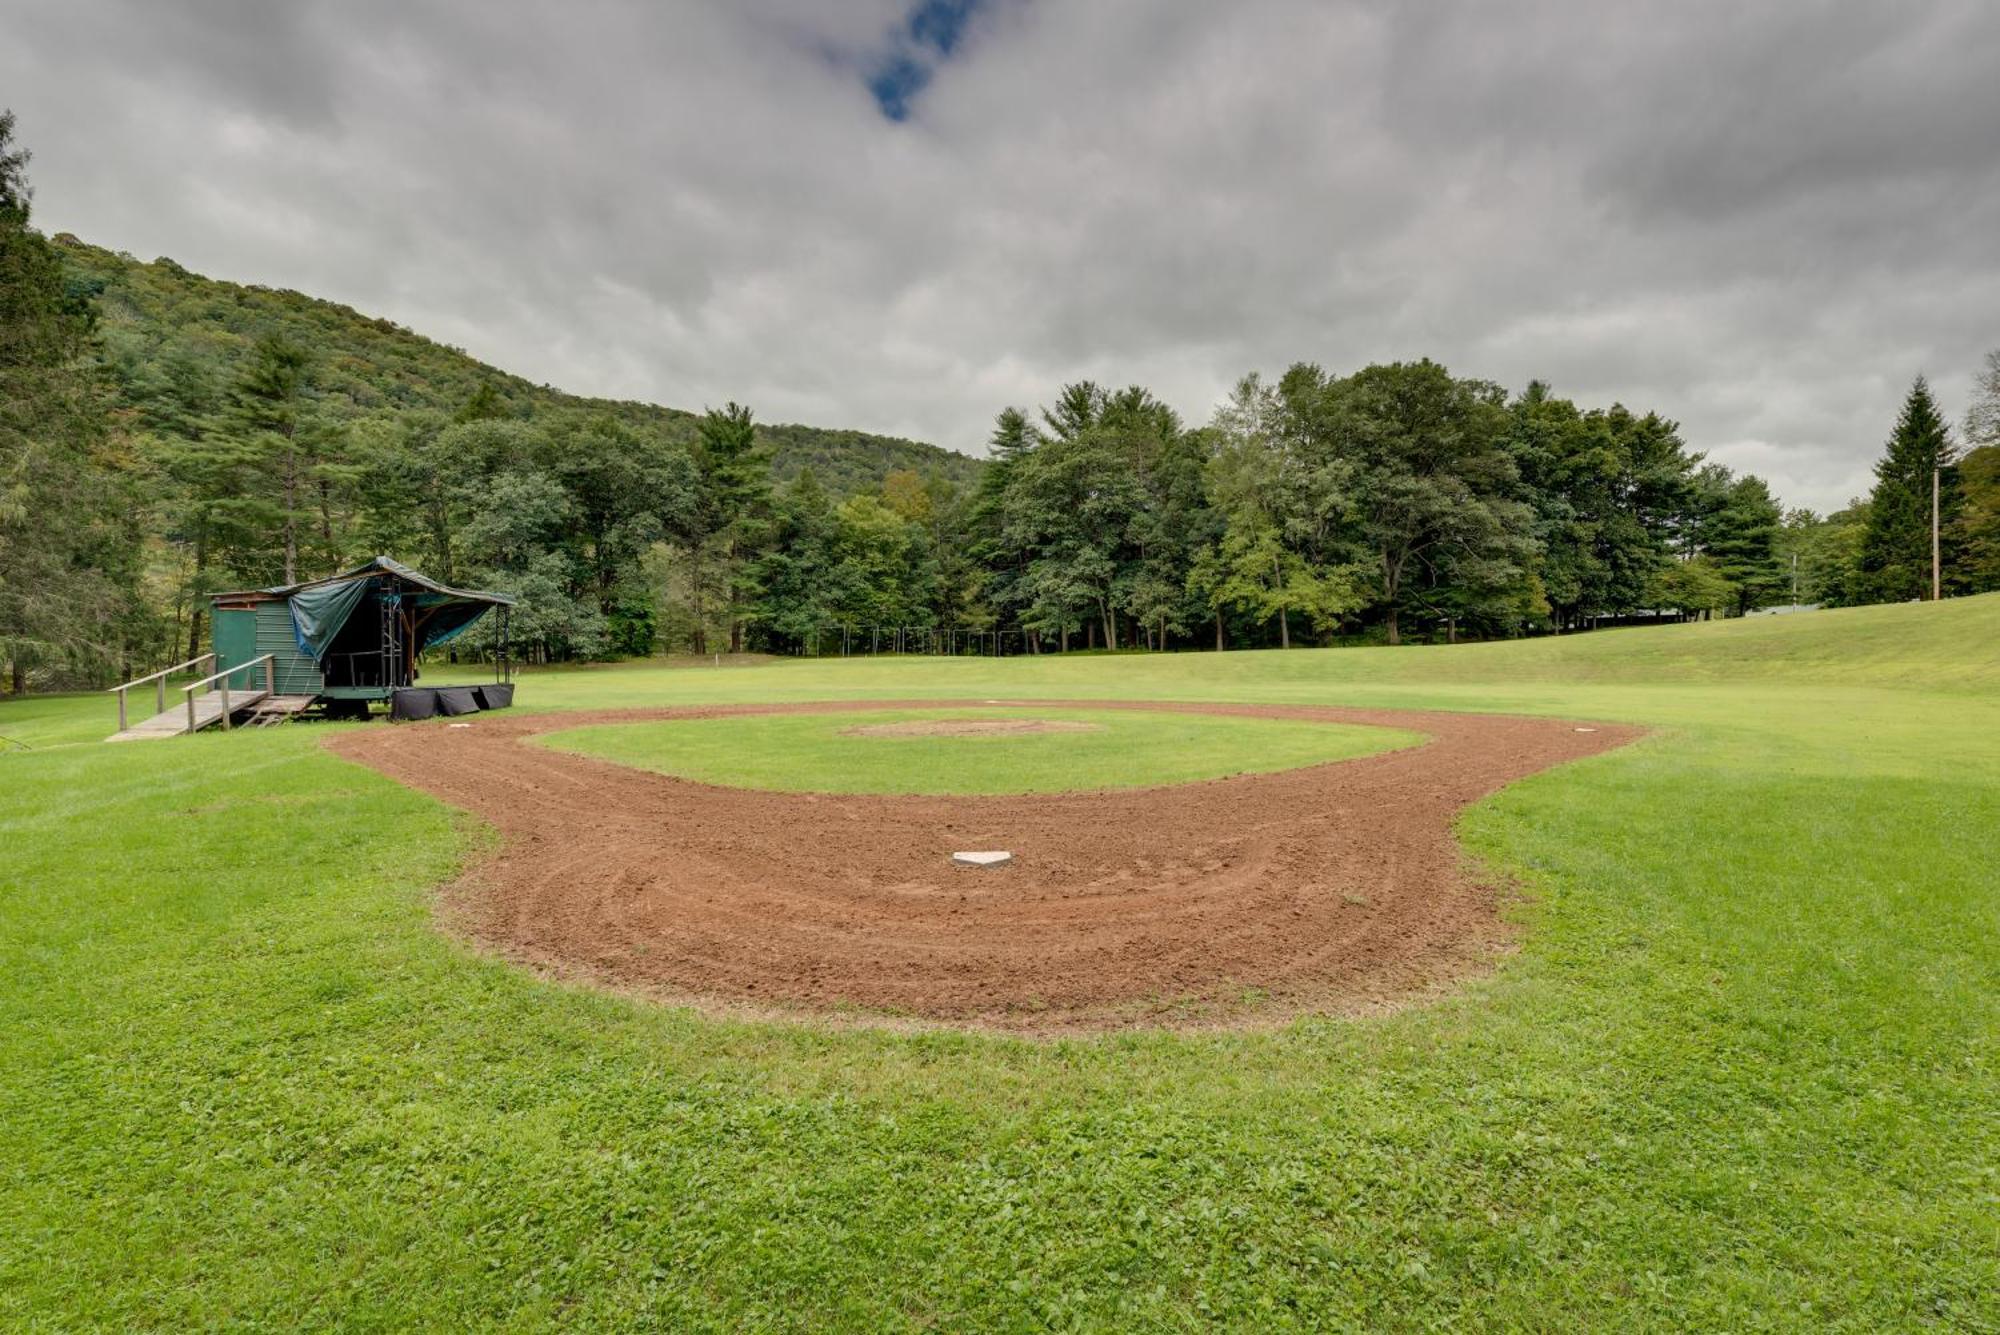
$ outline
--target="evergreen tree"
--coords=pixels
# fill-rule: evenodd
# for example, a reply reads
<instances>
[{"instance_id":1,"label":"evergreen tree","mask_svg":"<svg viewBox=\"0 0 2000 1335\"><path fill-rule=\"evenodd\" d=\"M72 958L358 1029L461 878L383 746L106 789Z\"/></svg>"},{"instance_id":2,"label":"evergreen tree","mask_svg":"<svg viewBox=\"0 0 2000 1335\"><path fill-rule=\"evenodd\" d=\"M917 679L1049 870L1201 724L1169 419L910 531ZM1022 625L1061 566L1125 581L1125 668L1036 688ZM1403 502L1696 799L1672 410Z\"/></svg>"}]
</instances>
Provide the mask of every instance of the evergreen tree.
<instances>
[{"instance_id":1,"label":"evergreen tree","mask_svg":"<svg viewBox=\"0 0 2000 1335\"><path fill-rule=\"evenodd\" d=\"M1080 427L1076 434L1052 438L1021 457L1006 496L1005 540L1028 554L1018 587L1025 626L1066 646L1070 635L1082 629L1089 643L1117 647L1116 615L1120 606L1130 526L1143 501L1138 479L1114 434L1096 429L1094 413L1089 426Z\"/></svg>"},{"instance_id":2,"label":"evergreen tree","mask_svg":"<svg viewBox=\"0 0 2000 1335\"><path fill-rule=\"evenodd\" d=\"M1622 406L1585 412L1536 381L1512 404L1508 447L1519 471L1521 495L1533 513L1532 536L1541 551L1533 566L1557 631L1579 627L1594 617L1622 615L1656 603L1649 592L1652 579L1668 562L1670 540L1681 528L1676 518L1686 510L1696 457L1688 454L1674 424L1654 414L1636 415Z\"/></svg>"},{"instance_id":3,"label":"evergreen tree","mask_svg":"<svg viewBox=\"0 0 2000 1335\"><path fill-rule=\"evenodd\" d=\"M1923 377L1918 376L1907 396L1894 431L1875 470L1877 481L1870 497L1868 519L1859 554L1859 590L1869 602L1903 601L1930 597L1932 586L1932 508L1935 477L1947 587L1954 587L1961 490L1950 433Z\"/></svg>"},{"instance_id":4,"label":"evergreen tree","mask_svg":"<svg viewBox=\"0 0 2000 1335\"><path fill-rule=\"evenodd\" d=\"M966 507L963 531L969 557L979 573L977 595L983 604L977 618L984 625L995 618L1018 619L1021 612L1020 586L1027 552L1009 538L1005 521L1006 495L1023 460L1041 440L1025 411L1009 406L998 413L989 441L989 460L981 472ZM1038 646L1031 636L1030 649Z\"/></svg>"},{"instance_id":5,"label":"evergreen tree","mask_svg":"<svg viewBox=\"0 0 2000 1335\"><path fill-rule=\"evenodd\" d=\"M1024 412L1012 406L1002 409L996 418L994 429L989 439L989 457L1002 464L1010 462L1033 447L1038 442L1035 429Z\"/></svg>"},{"instance_id":6,"label":"evergreen tree","mask_svg":"<svg viewBox=\"0 0 2000 1335\"><path fill-rule=\"evenodd\" d=\"M1787 586L1778 553L1783 513L1763 480L1753 476L1737 478L1718 465L1710 465L1716 479L1716 501L1701 534L1701 551L1733 588L1737 616L1779 600Z\"/></svg>"},{"instance_id":7,"label":"evergreen tree","mask_svg":"<svg viewBox=\"0 0 2000 1335\"><path fill-rule=\"evenodd\" d=\"M696 458L701 480L701 503L696 511L696 560L704 565L703 581L725 606L732 654L742 652L746 622L756 596L750 561L758 548L759 526L767 515L771 492L769 454L758 445L751 409L731 402L721 409L711 409L701 420ZM707 652L706 643L700 643L695 652Z\"/></svg>"},{"instance_id":8,"label":"evergreen tree","mask_svg":"<svg viewBox=\"0 0 2000 1335\"><path fill-rule=\"evenodd\" d=\"M253 494L240 497L251 521L261 520L270 528L281 557L282 578L287 585L299 579L300 529L309 516L304 508L313 470L303 414L309 353L281 335L270 335L257 342L251 361L232 390L229 403L213 434L222 454L253 469L262 481Z\"/></svg>"},{"instance_id":9,"label":"evergreen tree","mask_svg":"<svg viewBox=\"0 0 2000 1335\"><path fill-rule=\"evenodd\" d=\"M759 560L756 575L761 597L757 618L773 647L794 652L805 650L823 628L841 625L852 600L842 581L841 525L833 502L809 465L777 499L768 549Z\"/></svg>"},{"instance_id":10,"label":"evergreen tree","mask_svg":"<svg viewBox=\"0 0 2000 1335\"><path fill-rule=\"evenodd\" d=\"M1965 592L1979 593L2000 590L2000 444L1987 444L1971 451L1957 465L1964 501L1955 541L1959 575Z\"/></svg>"},{"instance_id":11,"label":"evergreen tree","mask_svg":"<svg viewBox=\"0 0 2000 1335\"><path fill-rule=\"evenodd\" d=\"M30 226L31 193L24 173L30 155L14 146L12 112L0 112L0 661L6 662L8 690L25 691L33 674L51 682L98 679L123 667L151 629L138 596L140 538L132 463L111 428L110 405L92 366L93 332L88 308L68 289L57 250Z\"/></svg>"},{"instance_id":12,"label":"evergreen tree","mask_svg":"<svg viewBox=\"0 0 2000 1335\"><path fill-rule=\"evenodd\" d=\"M474 391L461 406L454 416L454 421L460 423L499 419L508 416L506 405L491 381L482 380Z\"/></svg>"},{"instance_id":13,"label":"evergreen tree","mask_svg":"<svg viewBox=\"0 0 2000 1335\"><path fill-rule=\"evenodd\" d=\"M1965 453L1957 467L1964 500L1956 537L1962 586L1967 593L2000 590L2000 348L1987 354L1985 365L1975 383L1974 398L1966 416Z\"/></svg>"},{"instance_id":14,"label":"evergreen tree","mask_svg":"<svg viewBox=\"0 0 2000 1335\"><path fill-rule=\"evenodd\" d=\"M1074 439L1089 430L1102 415L1107 399L1105 391L1094 382L1082 381L1064 385L1059 392L1055 403L1043 411L1043 418L1049 432L1055 439L1066 440Z\"/></svg>"}]
</instances>

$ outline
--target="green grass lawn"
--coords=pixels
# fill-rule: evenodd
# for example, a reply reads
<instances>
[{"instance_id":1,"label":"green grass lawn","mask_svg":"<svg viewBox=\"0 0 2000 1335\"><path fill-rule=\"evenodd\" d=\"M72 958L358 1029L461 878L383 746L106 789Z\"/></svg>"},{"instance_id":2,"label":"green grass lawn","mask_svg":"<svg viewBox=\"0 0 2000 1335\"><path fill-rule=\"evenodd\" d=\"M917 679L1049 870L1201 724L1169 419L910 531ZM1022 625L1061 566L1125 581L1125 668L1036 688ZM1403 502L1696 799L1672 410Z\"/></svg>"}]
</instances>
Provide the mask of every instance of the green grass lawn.
<instances>
[{"instance_id":1,"label":"green grass lawn","mask_svg":"<svg viewBox=\"0 0 2000 1335\"><path fill-rule=\"evenodd\" d=\"M544 735L545 745L711 784L816 792L967 795L1047 792L1172 784L1246 773L1263 773L1345 759L1421 742L1421 735L1391 729L1245 718L1126 711L1057 709L963 709L868 711L830 715L783 715L589 726ZM854 728L943 720L1019 720L1025 718L1086 723L1096 731L979 736L869 736L852 734Z\"/></svg>"},{"instance_id":2,"label":"green grass lawn","mask_svg":"<svg viewBox=\"0 0 2000 1335\"><path fill-rule=\"evenodd\" d=\"M321 752L315 726L109 747L105 697L0 704L0 734L37 748L0 757L0 1328L545 1326L761 1329L1613 1328L1995 1330L2000 1306L2000 596L1965 601L1487 646L1018 660L827 662L716 670L620 667L529 675L520 692L532 709L811 698L1197 698L1505 710L1635 721L1656 730L1641 744L1534 777L1473 808L1461 826L1467 847L1533 891L1522 948L1496 973L1435 1004L1372 1020L1306 1020L1274 1033L1134 1034L1053 1042L721 1020L541 982L435 934L426 896L484 837L434 802Z\"/></svg>"}]
</instances>

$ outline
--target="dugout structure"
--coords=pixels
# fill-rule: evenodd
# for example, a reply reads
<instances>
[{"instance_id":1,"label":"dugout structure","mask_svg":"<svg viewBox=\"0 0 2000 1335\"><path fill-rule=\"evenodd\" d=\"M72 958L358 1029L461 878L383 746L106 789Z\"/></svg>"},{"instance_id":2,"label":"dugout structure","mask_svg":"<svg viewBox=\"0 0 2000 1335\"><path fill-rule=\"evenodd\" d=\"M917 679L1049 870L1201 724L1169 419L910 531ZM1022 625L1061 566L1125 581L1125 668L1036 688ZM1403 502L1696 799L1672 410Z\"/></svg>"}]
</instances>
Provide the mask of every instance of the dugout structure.
<instances>
[{"instance_id":1,"label":"dugout structure","mask_svg":"<svg viewBox=\"0 0 2000 1335\"><path fill-rule=\"evenodd\" d=\"M497 617L495 681L511 681L507 621L514 599L506 594L448 587L389 557L379 555L363 565L320 579L292 585L217 594L212 597L214 666L218 673L241 672L249 685L252 665L268 656L272 693L287 697L309 696L333 713L360 714L370 701L387 700L416 683L419 655L457 639L490 613Z\"/></svg>"}]
</instances>

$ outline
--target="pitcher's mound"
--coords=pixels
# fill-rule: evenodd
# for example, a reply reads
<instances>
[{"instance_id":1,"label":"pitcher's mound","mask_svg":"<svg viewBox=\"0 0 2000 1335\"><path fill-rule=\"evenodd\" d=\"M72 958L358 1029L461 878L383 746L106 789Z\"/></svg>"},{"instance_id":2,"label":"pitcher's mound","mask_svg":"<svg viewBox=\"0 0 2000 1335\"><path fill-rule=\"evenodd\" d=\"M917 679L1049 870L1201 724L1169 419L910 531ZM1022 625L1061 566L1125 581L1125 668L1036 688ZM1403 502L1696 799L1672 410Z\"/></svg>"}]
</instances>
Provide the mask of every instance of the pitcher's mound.
<instances>
[{"instance_id":1,"label":"pitcher's mound","mask_svg":"<svg viewBox=\"0 0 2000 1335\"><path fill-rule=\"evenodd\" d=\"M869 737L946 737L1001 736L1052 733L1073 733L1103 731L1102 725L1085 721L1069 720L1007 719L1003 720L918 720L857 726L841 730L843 735Z\"/></svg>"}]
</instances>

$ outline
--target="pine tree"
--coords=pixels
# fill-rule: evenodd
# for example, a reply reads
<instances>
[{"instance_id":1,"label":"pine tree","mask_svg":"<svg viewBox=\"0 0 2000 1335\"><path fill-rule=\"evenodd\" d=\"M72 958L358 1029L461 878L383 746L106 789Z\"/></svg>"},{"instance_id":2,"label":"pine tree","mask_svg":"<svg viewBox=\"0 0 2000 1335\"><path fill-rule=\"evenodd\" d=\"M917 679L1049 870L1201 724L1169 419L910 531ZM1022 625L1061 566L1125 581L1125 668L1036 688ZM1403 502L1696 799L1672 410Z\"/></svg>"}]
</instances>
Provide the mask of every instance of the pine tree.
<instances>
[{"instance_id":1,"label":"pine tree","mask_svg":"<svg viewBox=\"0 0 2000 1335\"><path fill-rule=\"evenodd\" d=\"M1963 500L1950 433L1922 375L1915 379L1876 472L1877 481L1870 498L1868 524L1862 540L1859 567L1860 593L1871 601L1887 602L1929 598L1931 590L1933 476L1937 478L1944 565L1949 580L1956 551L1956 520Z\"/></svg>"},{"instance_id":2,"label":"pine tree","mask_svg":"<svg viewBox=\"0 0 2000 1335\"><path fill-rule=\"evenodd\" d=\"M732 402L721 410L710 409L700 422L697 457L702 477L704 535L718 547L726 568L719 573L726 586L731 653L742 653L746 620L756 592L749 561L759 548L758 530L770 509L771 491L769 452L758 446L751 409ZM696 652L705 652L705 643Z\"/></svg>"},{"instance_id":3,"label":"pine tree","mask_svg":"<svg viewBox=\"0 0 2000 1335\"><path fill-rule=\"evenodd\" d=\"M1001 410L996 419L994 429L989 439L989 455L995 460L1003 462L1013 460L1033 447L1037 442L1035 429L1023 411L1011 406Z\"/></svg>"},{"instance_id":4,"label":"pine tree","mask_svg":"<svg viewBox=\"0 0 2000 1335\"><path fill-rule=\"evenodd\" d=\"M1733 477L1723 468L1717 506L1702 527L1701 546L1720 574L1735 588L1735 613L1740 615L1777 600L1785 590L1784 574L1777 554L1783 514L1764 480L1755 476Z\"/></svg>"},{"instance_id":5,"label":"pine tree","mask_svg":"<svg viewBox=\"0 0 2000 1335\"><path fill-rule=\"evenodd\" d=\"M270 527L281 551L283 579L288 585L299 578L300 529L310 519L306 501L315 470L303 416L309 357L305 349L278 334L260 339L214 434L219 448L231 449L263 475L262 495L240 498L253 513L249 517Z\"/></svg>"},{"instance_id":6,"label":"pine tree","mask_svg":"<svg viewBox=\"0 0 2000 1335\"><path fill-rule=\"evenodd\" d=\"M482 380L474 391L454 414L453 421L459 423L501 419L509 415L506 405L490 381Z\"/></svg>"},{"instance_id":7,"label":"pine tree","mask_svg":"<svg viewBox=\"0 0 2000 1335\"><path fill-rule=\"evenodd\" d=\"M13 115L0 111L0 660L7 664L6 688L17 693L29 687L31 672L46 681L101 679L108 670L121 670L146 626L138 594L138 513L130 464L111 425L110 406L89 360L94 344L91 312L68 292L58 251L29 224L31 194L23 172L29 156L12 146Z\"/></svg>"}]
</instances>

